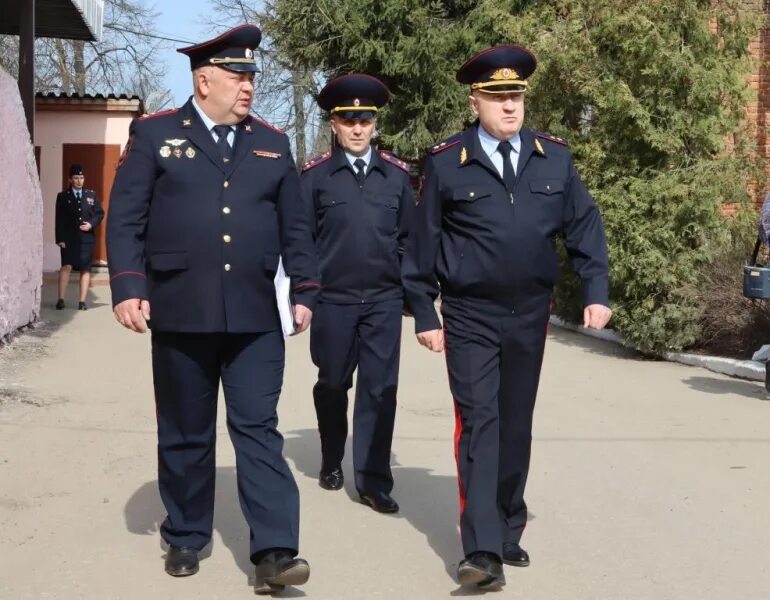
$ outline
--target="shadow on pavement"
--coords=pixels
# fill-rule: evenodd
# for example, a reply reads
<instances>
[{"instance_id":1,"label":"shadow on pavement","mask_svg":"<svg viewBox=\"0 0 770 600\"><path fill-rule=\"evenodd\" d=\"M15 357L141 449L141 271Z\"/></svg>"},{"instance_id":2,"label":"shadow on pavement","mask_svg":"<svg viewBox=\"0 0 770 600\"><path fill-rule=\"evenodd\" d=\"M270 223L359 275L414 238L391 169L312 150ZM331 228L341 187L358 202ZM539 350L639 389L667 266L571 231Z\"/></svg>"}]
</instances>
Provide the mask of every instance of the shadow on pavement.
<instances>
[{"instance_id":1,"label":"shadow on pavement","mask_svg":"<svg viewBox=\"0 0 770 600\"><path fill-rule=\"evenodd\" d=\"M644 356L634 350L609 341L598 339L553 325L549 325L548 332L548 337L553 340L570 347L579 347L591 353L610 357L637 360L645 360Z\"/></svg>"},{"instance_id":2,"label":"shadow on pavement","mask_svg":"<svg viewBox=\"0 0 770 600\"><path fill-rule=\"evenodd\" d=\"M714 377L698 376L694 376L683 380L683 382L693 389L700 392L712 394L734 394L754 398L761 400L770 400L770 394L765 389L763 383L748 381L737 379L723 379Z\"/></svg>"},{"instance_id":3,"label":"shadow on pavement","mask_svg":"<svg viewBox=\"0 0 770 600\"><path fill-rule=\"evenodd\" d=\"M400 505L400 513L390 516L384 514L382 518L404 518L418 531L424 535L428 544L436 555L443 561L447 573L456 584L456 567L462 556L462 548L458 530L459 512L459 491L456 476L438 475L427 469L400 465L394 455L392 459L394 483L393 495ZM303 429L285 432L284 454L293 461L297 469L307 477L316 479L320 468L320 443L316 429ZM343 469L346 474L345 490L352 501L358 502L358 495L353 480L353 469L349 458L350 450L348 443ZM476 595L479 591L462 589L453 591L452 595ZM528 520L534 520L531 512ZM451 452L449 445L446 452Z\"/></svg>"},{"instance_id":4,"label":"shadow on pavement","mask_svg":"<svg viewBox=\"0 0 770 600\"><path fill-rule=\"evenodd\" d=\"M216 483L215 510L213 527L233 556L234 561L247 577L249 585L253 585L254 568L249 558L249 530L240 508L237 495L236 471L234 467L217 467L216 472ZM159 530L166 513L159 495L157 481L151 481L141 486L129 499L124 510L124 517L128 531L138 535L157 535L161 550L165 554L165 545L160 541ZM202 561L211 556L213 541L199 554ZM305 596L298 590L287 590L285 594L294 597ZM158 562L158 570L163 568L160 554Z\"/></svg>"}]
</instances>

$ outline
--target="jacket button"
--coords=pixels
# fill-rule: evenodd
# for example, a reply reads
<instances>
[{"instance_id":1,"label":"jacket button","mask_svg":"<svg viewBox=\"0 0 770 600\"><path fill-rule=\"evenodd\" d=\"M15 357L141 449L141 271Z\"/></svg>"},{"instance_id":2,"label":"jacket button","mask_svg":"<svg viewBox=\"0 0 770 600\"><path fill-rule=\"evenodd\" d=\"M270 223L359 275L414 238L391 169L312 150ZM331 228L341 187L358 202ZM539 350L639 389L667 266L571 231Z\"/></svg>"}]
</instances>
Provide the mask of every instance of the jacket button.
<instances>
[{"instance_id":1,"label":"jacket button","mask_svg":"<svg viewBox=\"0 0 770 600\"><path fill-rule=\"evenodd\" d=\"M224 208L223 206L222 212L225 214L230 214L231 210L229 207L225 206Z\"/></svg>"},{"instance_id":2,"label":"jacket button","mask_svg":"<svg viewBox=\"0 0 770 600\"><path fill-rule=\"evenodd\" d=\"M231 236L227 234L226 233L223 237L224 242L226 243L230 243L231 241Z\"/></svg>"},{"instance_id":3,"label":"jacket button","mask_svg":"<svg viewBox=\"0 0 770 600\"><path fill-rule=\"evenodd\" d=\"M224 185L224 188L228 188L229 186L229 181L225 181L223 185Z\"/></svg>"},{"instance_id":4,"label":"jacket button","mask_svg":"<svg viewBox=\"0 0 770 600\"><path fill-rule=\"evenodd\" d=\"M225 271L229 271L231 270L231 266L229 263L224 265L224 269Z\"/></svg>"}]
</instances>

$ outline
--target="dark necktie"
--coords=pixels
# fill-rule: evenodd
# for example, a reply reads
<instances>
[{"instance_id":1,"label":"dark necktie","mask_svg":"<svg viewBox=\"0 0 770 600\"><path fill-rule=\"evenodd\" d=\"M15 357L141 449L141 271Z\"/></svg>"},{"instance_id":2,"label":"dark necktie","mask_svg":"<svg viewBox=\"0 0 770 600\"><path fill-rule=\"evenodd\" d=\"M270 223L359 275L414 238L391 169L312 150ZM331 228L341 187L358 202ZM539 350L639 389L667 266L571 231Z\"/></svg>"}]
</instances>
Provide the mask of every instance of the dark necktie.
<instances>
[{"instance_id":1,"label":"dark necktie","mask_svg":"<svg viewBox=\"0 0 770 600\"><path fill-rule=\"evenodd\" d=\"M357 158L353 163L357 170L356 173L356 178L360 185L363 185L366 177L366 163L362 158Z\"/></svg>"},{"instance_id":2,"label":"dark necktie","mask_svg":"<svg viewBox=\"0 0 770 600\"><path fill-rule=\"evenodd\" d=\"M498 149L503 158L503 179L505 186L511 195L513 194L515 183L515 177L516 177L512 163L510 159L510 155L512 151L512 145L507 141L499 142Z\"/></svg>"},{"instance_id":3,"label":"dark necktie","mask_svg":"<svg viewBox=\"0 0 770 600\"><path fill-rule=\"evenodd\" d=\"M212 128L214 133L218 136L217 145L223 158L224 162L228 162L231 157L231 147L227 140L227 138L231 130L231 126L221 125L217 125Z\"/></svg>"}]
</instances>

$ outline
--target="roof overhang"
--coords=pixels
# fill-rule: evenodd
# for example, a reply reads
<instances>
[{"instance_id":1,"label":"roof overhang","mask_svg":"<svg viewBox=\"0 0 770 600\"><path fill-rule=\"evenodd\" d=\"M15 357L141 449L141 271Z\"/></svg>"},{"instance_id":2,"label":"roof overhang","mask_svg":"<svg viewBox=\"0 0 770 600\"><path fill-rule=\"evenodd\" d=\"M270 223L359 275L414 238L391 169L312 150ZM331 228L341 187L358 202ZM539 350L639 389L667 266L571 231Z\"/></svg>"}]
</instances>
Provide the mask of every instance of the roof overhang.
<instances>
[{"instance_id":1,"label":"roof overhang","mask_svg":"<svg viewBox=\"0 0 770 600\"><path fill-rule=\"evenodd\" d=\"M98 41L102 37L104 0L35 0L35 37L46 37L92 41ZM22 5L27 0L1 0L0 5L0 34L20 35L19 27Z\"/></svg>"}]
</instances>

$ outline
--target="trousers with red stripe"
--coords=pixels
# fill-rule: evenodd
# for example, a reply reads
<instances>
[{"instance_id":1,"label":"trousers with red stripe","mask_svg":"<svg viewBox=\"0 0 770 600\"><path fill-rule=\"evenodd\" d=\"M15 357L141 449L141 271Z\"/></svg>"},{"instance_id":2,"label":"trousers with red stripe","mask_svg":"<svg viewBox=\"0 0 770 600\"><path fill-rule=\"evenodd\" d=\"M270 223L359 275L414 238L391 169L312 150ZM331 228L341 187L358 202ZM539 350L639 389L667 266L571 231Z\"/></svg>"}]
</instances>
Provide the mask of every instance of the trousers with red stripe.
<instances>
[{"instance_id":1,"label":"trousers with red stripe","mask_svg":"<svg viewBox=\"0 0 770 600\"><path fill-rule=\"evenodd\" d=\"M442 304L449 382L455 405L456 422L455 445L460 493L460 521L463 549L466 556L478 551L486 551L501 556L503 543L519 543L527 520L527 509L524 496L530 461L533 415L544 349L550 302L549 297L528 307L524 312L516 312L484 302L462 298L444 298Z\"/></svg>"}]
</instances>

